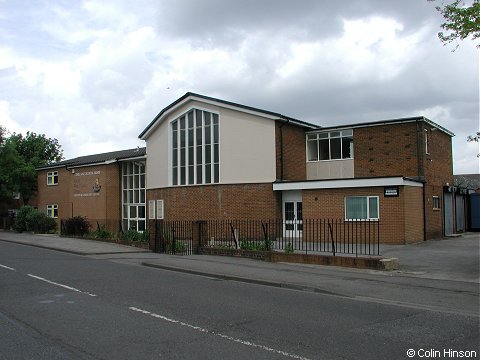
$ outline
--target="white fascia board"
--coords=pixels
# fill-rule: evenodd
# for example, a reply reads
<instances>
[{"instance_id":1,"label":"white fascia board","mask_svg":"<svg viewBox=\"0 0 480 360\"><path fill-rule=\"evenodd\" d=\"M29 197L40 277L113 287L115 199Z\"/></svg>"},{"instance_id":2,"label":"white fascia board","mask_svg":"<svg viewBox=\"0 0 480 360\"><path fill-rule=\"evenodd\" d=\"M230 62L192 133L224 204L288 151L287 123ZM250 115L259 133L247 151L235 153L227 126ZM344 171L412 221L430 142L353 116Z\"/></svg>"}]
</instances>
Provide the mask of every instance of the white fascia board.
<instances>
[{"instance_id":1,"label":"white fascia board","mask_svg":"<svg viewBox=\"0 0 480 360\"><path fill-rule=\"evenodd\" d=\"M249 114L254 115L273 120L281 120L280 117L264 113L265 112L256 111L233 105L227 104L204 98L195 96L189 96L168 110L159 118L155 122L147 132L142 136L141 140L147 140L151 133L163 122L165 118L189 101L195 101L225 108L238 111Z\"/></svg>"},{"instance_id":2,"label":"white fascia board","mask_svg":"<svg viewBox=\"0 0 480 360\"><path fill-rule=\"evenodd\" d=\"M146 155L141 155L143 156L132 157L119 159L116 161L120 162L131 161L140 160L144 160L146 159Z\"/></svg>"},{"instance_id":3,"label":"white fascia board","mask_svg":"<svg viewBox=\"0 0 480 360\"><path fill-rule=\"evenodd\" d=\"M281 183L273 183L273 191L300 190L323 189L353 188L366 187L402 186L423 187L423 183L401 177L390 177L386 178L379 178L357 179L324 180L320 181L289 182Z\"/></svg>"}]
</instances>

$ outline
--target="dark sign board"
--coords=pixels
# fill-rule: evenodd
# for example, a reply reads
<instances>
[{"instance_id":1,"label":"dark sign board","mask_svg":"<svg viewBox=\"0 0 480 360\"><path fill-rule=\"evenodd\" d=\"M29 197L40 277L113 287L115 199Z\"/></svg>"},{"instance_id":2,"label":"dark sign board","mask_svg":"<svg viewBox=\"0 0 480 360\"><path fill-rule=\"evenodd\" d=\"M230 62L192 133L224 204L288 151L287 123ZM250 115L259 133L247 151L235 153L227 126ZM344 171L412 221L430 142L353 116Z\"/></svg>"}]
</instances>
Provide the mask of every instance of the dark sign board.
<instances>
[{"instance_id":1,"label":"dark sign board","mask_svg":"<svg viewBox=\"0 0 480 360\"><path fill-rule=\"evenodd\" d=\"M397 186L393 186L389 187L384 187L384 196L387 197L398 197L399 195L399 187Z\"/></svg>"}]
</instances>

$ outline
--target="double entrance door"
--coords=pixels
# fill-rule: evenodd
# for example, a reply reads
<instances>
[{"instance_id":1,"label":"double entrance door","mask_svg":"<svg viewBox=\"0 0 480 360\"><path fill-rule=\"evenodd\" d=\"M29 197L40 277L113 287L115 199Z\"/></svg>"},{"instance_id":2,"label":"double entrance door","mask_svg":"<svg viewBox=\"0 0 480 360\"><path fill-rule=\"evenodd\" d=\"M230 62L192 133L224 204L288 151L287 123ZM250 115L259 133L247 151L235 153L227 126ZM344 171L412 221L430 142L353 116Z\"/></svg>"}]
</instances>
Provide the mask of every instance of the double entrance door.
<instances>
[{"instance_id":1,"label":"double entrance door","mask_svg":"<svg viewBox=\"0 0 480 360\"><path fill-rule=\"evenodd\" d=\"M303 231L303 225L302 202L302 195L300 191L286 191L282 193L283 221L283 226L284 236L292 238L298 238L302 237Z\"/></svg>"}]
</instances>

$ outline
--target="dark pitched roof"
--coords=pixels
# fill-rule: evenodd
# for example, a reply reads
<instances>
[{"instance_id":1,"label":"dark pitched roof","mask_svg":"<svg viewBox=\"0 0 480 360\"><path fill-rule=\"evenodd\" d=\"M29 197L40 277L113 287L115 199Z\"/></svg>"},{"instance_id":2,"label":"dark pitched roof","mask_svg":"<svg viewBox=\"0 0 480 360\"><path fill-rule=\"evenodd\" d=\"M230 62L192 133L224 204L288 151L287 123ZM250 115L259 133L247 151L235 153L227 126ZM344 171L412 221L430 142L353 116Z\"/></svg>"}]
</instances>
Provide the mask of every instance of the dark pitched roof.
<instances>
[{"instance_id":1,"label":"dark pitched roof","mask_svg":"<svg viewBox=\"0 0 480 360\"><path fill-rule=\"evenodd\" d=\"M43 166L36 169L39 170L62 167L72 167L88 165L99 164L112 161L114 162L124 160L131 158L142 157L146 155L146 147L140 147L138 148L130 149L110 152L98 154L83 156L54 163L48 164Z\"/></svg>"},{"instance_id":2,"label":"dark pitched roof","mask_svg":"<svg viewBox=\"0 0 480 360\"><path fill-rule=\"evenodd\" d=\"M480 189L480 174L462 174L458 175L454 175L454 177L455 185L461 187L474 190Z\"/></svg>"},{"instance_id":3,"label":"dark pitched roof","mask_svg":"<svg viewBox=\"0 0 480 360\"><path fill-rule=\"evenodd\" d=\"M150 123L142 132L139 136L140 139L150 130L163 115L176 106L181 103L185 100L190 97L194 97L203 100L216 102L222 104L239 108L260 113L271 116L276 117L295 124L301 126L314 129L316 128L320 128L320 126L306 122L274 112L245 105L224 100L203 95L191 92L187 92L187 93L160 111L154 119Z\"/></svg>"}]
</instances>

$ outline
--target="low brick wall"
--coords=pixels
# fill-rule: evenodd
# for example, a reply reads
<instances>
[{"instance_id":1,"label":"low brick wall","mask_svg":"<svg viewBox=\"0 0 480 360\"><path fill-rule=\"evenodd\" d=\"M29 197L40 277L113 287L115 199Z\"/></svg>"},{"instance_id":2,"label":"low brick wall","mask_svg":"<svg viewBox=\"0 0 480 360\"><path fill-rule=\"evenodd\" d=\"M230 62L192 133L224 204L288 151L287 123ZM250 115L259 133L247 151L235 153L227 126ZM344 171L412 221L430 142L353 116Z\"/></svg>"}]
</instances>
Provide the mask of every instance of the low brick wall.
<instances>
[{"instance_id":1,"label":"low brick wall","mask_svg":"<svg viewBox=\"0 0 480 360\"><path fill-rule=\"evenodd\" d=\"M351 256L339 256L312 254L290 254L278 252L256 251L249 250L231 249L212 248L202 247L199 254L210 255L225 256L242 257L266 261L273 262L279 262L296 263L320 265L326 265L346 267L371 269L380 270L393 270L398 269L398 259L389 259L378 256L355 257Z\"/></svg>"}]
</instances>

